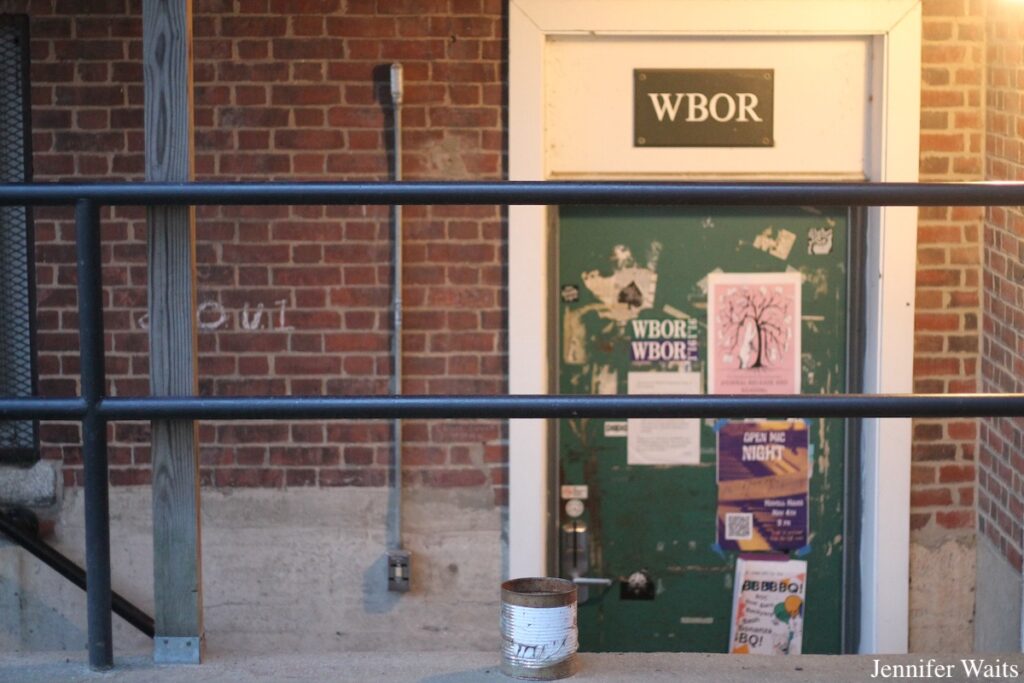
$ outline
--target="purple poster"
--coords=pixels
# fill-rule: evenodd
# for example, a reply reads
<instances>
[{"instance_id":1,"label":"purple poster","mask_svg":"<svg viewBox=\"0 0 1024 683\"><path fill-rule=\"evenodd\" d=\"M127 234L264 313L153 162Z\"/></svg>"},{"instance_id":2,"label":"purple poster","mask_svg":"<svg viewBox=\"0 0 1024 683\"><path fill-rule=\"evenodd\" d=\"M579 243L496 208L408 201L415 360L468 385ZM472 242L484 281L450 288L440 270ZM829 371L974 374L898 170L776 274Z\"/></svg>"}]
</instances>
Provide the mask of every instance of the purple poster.
<instances>
[{"instance_id":1,"label":"purple poster","mask_svg":"<svg viewBox=\"0 0 1024 683\"><path fill-rule=\"evenodd\" d=\"M804 421L745 421L724 423L717 433L718 473L717 540L722 549L746 551L776 551L796 549L807 545L809 476L808 429Z\"/></svg>"}]
</instances>

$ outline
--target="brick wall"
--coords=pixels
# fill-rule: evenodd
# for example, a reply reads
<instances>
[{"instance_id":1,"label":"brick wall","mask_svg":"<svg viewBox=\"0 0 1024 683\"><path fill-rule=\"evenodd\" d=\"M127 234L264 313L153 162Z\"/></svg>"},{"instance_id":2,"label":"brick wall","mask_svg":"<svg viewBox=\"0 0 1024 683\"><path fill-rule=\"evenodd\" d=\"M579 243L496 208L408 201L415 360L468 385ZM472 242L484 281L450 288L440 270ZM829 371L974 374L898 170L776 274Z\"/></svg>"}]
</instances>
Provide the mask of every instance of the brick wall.
<instances>
[{"instance_id":1,"label":"brick wall","mask_svg":"<svg viewBox=\"0 0 1024 683\"><path fill-rule=\"evenodd\" d=\"M978 391L980 240L983 209L968 207L921 207L919 217L916 293L914 391L936 393ZM923 7L922 40L921 144L920 177L923 182L972 181L983 179L985 3L977 0L925 0ZM975 419L914 420L911 508L911 526L915 534L974 530L974 492L977 428Z\"/></svg>"},{"instance_id":2,"label":"brick wall","mask_svg":"<svg viewBox=\"0 0 1024 683\"><path fill-rule=\"evenodd\" d=\"M993 208L987 212L984 233L983 322L982 347L982 391L1024 392L1024 371L1024 260L1024 212L1018 206ZM986 156L986 178L994 180L1024 180L1024 6L992 1L987 27ZM1019 572L1022 566L1022 521L1024 509L1024 423L1020 419L987 419L981 420L978 481L978 532L991 541Z\"/></svg>"},{"instance_id":3,"label":"brick wall","mask_svg":"<svg viewBox=\"0 0 1024 683\"><path fill-rule=\"evenodd\" d=\"M504 168L503 3L498 0L198 0L194 3L196 179L381 180L389 178L392 122L387 76L389 62L404 63L405 83L403 167L407 179L500 179ZM201 207L196 213L201 394L386 394L390 372L390 215L386 207ZM0 0L0 11L31 14L35 180L141 179L144 175L140 1L36 2ZM504 271L506 222L500 208L454 206L405 208L405 393L499 393L506 388ZM202 482L214 486L355 486L386 484L390 445L386 422L204 423L201 427ZM118 395L147 394L145 223L142 211L119 209L104 211L104 278L110 391ZM45 395L72 395L78 368L73 233L68 210L37 211L38 312L41 392ZM474 421L405 422L406 479L411 485L491 487L498 504L507 500L506 434L502 423ZM111 480L115 485L149 482L148 424L120 423L112 426ZM43 433L45 457L63 460L66 484L81 483L78 425L46 423Z\"/></svg>"}]
</instances>

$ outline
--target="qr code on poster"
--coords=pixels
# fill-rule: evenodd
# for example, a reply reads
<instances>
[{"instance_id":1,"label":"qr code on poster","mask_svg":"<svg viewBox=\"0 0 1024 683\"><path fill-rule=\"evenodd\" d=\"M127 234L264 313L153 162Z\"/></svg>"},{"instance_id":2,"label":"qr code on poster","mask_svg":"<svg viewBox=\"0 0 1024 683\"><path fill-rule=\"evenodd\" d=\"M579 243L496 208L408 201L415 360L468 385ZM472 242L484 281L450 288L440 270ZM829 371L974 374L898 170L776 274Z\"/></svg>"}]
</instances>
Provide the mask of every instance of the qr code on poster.
<instances>
[{"instance_id":1,"label":"qr code on poster","mask_svg":"<svg viewBox=\"0 0 1024 683\"><path fill-rule=\"evenodd\" d=\"M752 513L726 513L725 518L725 540L751 540L753 533L753 517Z\"/></svg>"}]
</instances>

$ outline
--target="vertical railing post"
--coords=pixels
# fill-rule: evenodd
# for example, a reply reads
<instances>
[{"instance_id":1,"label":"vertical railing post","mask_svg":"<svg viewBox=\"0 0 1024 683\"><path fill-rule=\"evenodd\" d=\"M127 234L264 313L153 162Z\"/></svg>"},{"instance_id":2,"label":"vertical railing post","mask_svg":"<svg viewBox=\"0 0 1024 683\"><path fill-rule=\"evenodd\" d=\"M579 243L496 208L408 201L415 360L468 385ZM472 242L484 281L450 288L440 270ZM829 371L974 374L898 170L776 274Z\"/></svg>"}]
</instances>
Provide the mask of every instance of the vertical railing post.
<instances>
[{"instance_id":1,"label":"vertical railing post","mask_svg":"<svg viewBox=\"0 0 1024 683\"><path fill-rule=\"evenodd\" d=\"M153 656L156 663L201 663L204 647L198 435L196 421L154 419L151 424L155 636ZM198 392L196 305L195 210L190 206L151 205L147 209L147 242L150 373L150 389L153 396L195 396ZM152 183L188 183L194 178L193 45L193 0L143 0L142 7L145 149L145 179Z\"/></svg>"},{"instance_id":2,"label":"vertical railing post","mask_svg":"<svg viewBox=\"0 0 1024 683\"><path fill-rule=\"evenodd\" d=\"M110 669L113 663L112 634L110 545L106 419L99 414L98 407L105 392L104 336L102 298L102 268L99 209L91 200L78 200L75 210L80 348L81 395L88 406L82 424L82 438L84 470L88 639L89 664L92 669Z\"/></svg>"}]
</instances>

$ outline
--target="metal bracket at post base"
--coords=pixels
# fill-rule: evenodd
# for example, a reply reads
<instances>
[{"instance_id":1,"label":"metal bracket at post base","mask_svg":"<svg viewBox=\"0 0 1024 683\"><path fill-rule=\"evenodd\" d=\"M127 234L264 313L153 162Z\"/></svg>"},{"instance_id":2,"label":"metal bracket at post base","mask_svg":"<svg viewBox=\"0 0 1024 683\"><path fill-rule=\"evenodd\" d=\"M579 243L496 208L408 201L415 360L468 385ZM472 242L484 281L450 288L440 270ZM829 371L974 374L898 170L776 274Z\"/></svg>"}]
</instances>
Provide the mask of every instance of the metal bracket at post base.
<instances>
[{"instance_id":1,"label":"metal bracket at post base","mask_svg":"<svg viewBox=\"0 0 1024 683\"><path fill-rule=\"evenodd\" d=\"M205 644L205 634L197 636L173 637L156 635L154 639L153 660L156 664L200 664Z\"/></svg>"}]
</instances>

